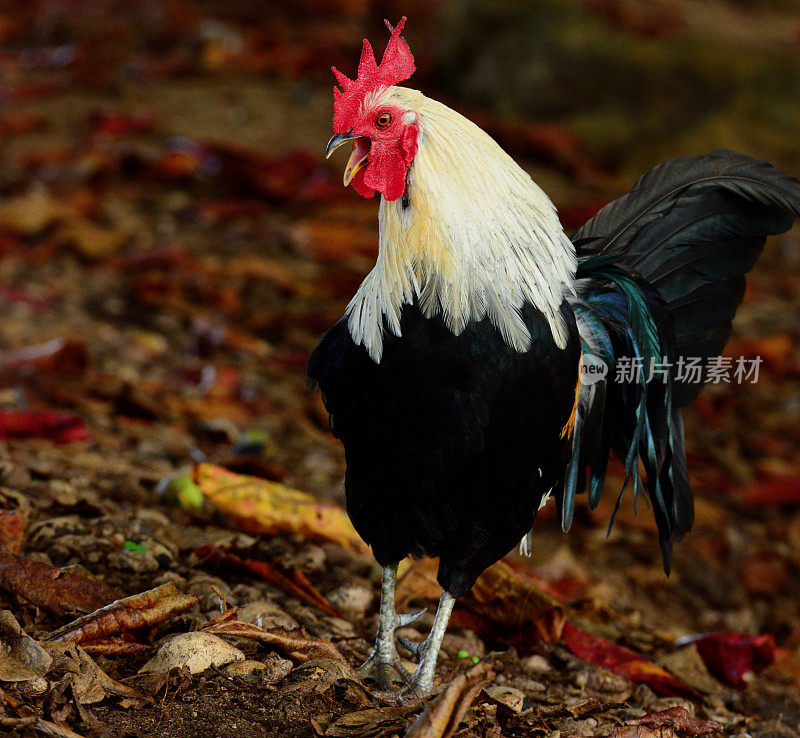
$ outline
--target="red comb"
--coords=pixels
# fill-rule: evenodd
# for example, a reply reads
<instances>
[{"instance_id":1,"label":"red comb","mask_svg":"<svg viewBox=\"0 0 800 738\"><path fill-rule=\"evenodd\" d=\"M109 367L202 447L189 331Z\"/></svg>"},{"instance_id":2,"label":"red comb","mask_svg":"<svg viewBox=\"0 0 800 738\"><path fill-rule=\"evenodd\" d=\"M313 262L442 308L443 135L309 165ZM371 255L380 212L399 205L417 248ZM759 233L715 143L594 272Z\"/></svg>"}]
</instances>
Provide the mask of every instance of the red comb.
<instances>
[{"instance_id":1,"label":"red comb","mask_svg":"<svg viewBox=\"0 0 800 738\"><path fill-rule=\"evenodd\" d=\"M391 36L379 66L376 62L373 50L368 40L364 40L356 79L352 80L332 66L332 71L342 89L334 88L334 130L350 128L346 120L355 114L366 93L374 91L382 87L387 87L409 78L415 71L414 58L406 42L400 35L406 21L404 15L393 29L389 22L385 21Z\"/></svg>"}]
</instances>

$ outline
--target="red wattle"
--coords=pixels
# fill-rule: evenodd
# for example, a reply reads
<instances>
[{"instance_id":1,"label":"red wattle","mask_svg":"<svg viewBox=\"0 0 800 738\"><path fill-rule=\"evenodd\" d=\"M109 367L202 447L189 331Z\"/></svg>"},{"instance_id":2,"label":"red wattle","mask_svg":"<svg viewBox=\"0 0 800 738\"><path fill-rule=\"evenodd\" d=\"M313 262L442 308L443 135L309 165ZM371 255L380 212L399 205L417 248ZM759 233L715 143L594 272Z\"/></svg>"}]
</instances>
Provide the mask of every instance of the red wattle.
<instances>
[{"instance_id":1,"label":"red wattle","mask_svg":"<svg viewBox=\"0 0 800 738\"><path fill-rule=\"evenodd\" d=\"M375 148L374 145L364 177L364 184L369 187L381 192L387 201L392 201L402 197L405 190L406 180L406 165L402 158L394 154L386 154L382 156L375 156Z\"/></svg>"}]
</instances>

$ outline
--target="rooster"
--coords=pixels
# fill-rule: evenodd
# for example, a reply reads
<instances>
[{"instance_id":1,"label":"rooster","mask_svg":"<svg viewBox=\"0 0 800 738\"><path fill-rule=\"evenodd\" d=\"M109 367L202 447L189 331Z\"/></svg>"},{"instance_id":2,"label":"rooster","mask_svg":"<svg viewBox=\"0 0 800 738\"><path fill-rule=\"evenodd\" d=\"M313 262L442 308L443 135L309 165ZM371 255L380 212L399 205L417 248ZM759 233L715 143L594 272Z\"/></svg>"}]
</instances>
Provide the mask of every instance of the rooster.
<instances>
[{"instance_id":1,"label":"rooster","mask_svg":"<svg viewBox=\"0 0 800 738\"><path fill-rule=\"evenodd\" d=\"M763 162L726 150L666 162L639 178L630 193L608 205L569 238L550 199L493 139L466 118L415 90L397 86L416 71L412 54L402 36L405 17L393 29L380 65L366 39L354 81L335 69L333 131L326 155L346 144L353 145L343 180L365 198L380 192L378 257L341 319L322 339L308 359L308 375L321 389L333 434L343 441L346 458L345 492L348 515L383 569L376 645L361 671L390 692L395 669L405 681L405 694L429 695L441 642L456 599L468 591L482 572L525 539L538 511L552 494L564 532L570 528L577 494L586 493L591 510L598 504L611 451L624 463L627 488L647 493L657 524L665 571L669 572L672 545L693 526L693 504L688 482L680 408L692 402L703 386L675 370L682 358L711 362L723 349L749 273L768 235L786 232L800 214L800 182ZM397 614L394 599L398 562L410 555L439 557L440 601L428 636L418 644L394 634L421 614ZM630 382L615 380L623 361L643 368ZM398 643L420 659L411 674L398 654ZM656 364L671 367L660 375L648 370Z\"/></svg>"}]
</instances>

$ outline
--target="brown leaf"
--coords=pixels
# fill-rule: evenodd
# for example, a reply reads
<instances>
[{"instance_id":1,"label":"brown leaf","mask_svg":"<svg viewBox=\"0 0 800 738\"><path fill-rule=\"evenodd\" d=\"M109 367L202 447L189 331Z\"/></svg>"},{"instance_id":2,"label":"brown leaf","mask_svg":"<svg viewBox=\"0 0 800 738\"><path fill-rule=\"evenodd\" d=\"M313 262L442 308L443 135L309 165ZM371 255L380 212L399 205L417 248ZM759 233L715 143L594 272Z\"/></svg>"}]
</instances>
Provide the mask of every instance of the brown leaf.
<instances>
[{"instance_id":1,"label":"brown leaf","mask_svg":"<svg viewBox=\"0 0 800 738\"><path fill-rule=\"evenodd\" d=\"M795 507L800 503L800 474L771 475L746 485L739 491L738 496L746 507L758 509L767 508L775 508L787 506Z\"/></svg>"},{"instance_id":2,"label":"brown leaf","mask_svg":"<svg viewBox=\"0 0 800 738\"><path fill-rule=\"evenodd\" d=\"M419 702L413 701L400 705L394 705L378 708L372 708L349 713L340 717L328 725L320 734L328 738L350 738L375 737L397 735L407 724L409 718L419 707Z\"/></svg>"},{"instance_id":3,"label":"brown leaf","mask_svg":"<svg viewBox=\"0 0 800 738\"><path fill-rule=\"evenodd\" d=\"M91 704L101 701L111 694L149 703L150 699L138 691L113 679L99 667L83 648L73 643L61 643L45 642L44 647L53 658L52 672L63 673L72 684L76 699L82 704Z\"/></svg>"},{"instance_id":4,"label":"brown leaf","mask_svg":"<svg viewBox=\"0 0 800 738\"><path fill-rule=\"evenodd\" d=\"M66 340L59 337L46 342L22 348L16 351L0 354L0 370L14 377L21 375L27 375L34 371L39 372L57 371L60 377L66 374L77 377L84 375L89 363L87 348L85 342L78 340Z\"/></svg>"},{"instance_id":5,"label":"brown leaf","mask_svg":"<svg viewBox=\"0 0 800 738\"><path fill-rule=\"evenodd\" d=\"M359 681L339 651L329 640L306 637L300 630L288 631L283 628L264 629L256 625L232 619L236 612L232 610L202 626L202 630L219 636L242 637L258 640L278 648L293 660L302 663L317 657L325 657L339 661L355 681Z\"/></svg>"},{"instance_id":6,"label":"brown leaf","mask_svg":"<svg viewBox=\"0 0 800 738\"><path fill-rule=\"evenodd\" d=\"M298 600L313 606L334 617L343 618L342 613L333 606L308 580L299 570L293 569L288 576L279 571L266 562L249 558L244 559L232 553L224 552L212 545L206 544L194 548L194 553L206 563L227 566L236 569L244 569Z\"/></svg>"},{"instance_id":7,"label":"brown leaf","mask_svg":"<svg viewBox=\"0 0 800 738\"><path fill-rule=\"evenodd\" d=\"M487 662L480 662L464 674L460 674L454 679L443 693L439 695L406 731L405 738L446 738L455 732L482 686L494 676Z\"/></svg>"},{"instance_id":8,"label":"brown leaf","mask_svg":"<svg viewBox=\"0 0 800 738\"><path fill-rule=\"evenodd\" d=\"M30 503L25 496L10 489L0 488L0 551L5 551L14 554L19 554L21 550L23 537L30 515Z\"/></svg>"},{"instance_id":9,"label":"brown leaf","mask_svg":"<svg viewBox=\"0 0 800 738\"><path fill-rule=\"evenodd\" d=\"M52 641L70 641L75 642L96 641L117 633L132 631L164 622L194 607L198 603L195 595L181 594L173 583L169 582L151 590L112 602L106 606L76 620L49 634L45 640Z\"/></svg>"},{"instance_id":10,"label":"brown leaf","mask_svg":"<svg viewBox=\"0 0 800 738\"><path fill-rule=\"evenodd\" d=\"M122 636L105 638L83 642L82 646L87 653L91 655L120 656L136 656L150 651L152 646L146 643L140 643L123 634Z\"/></svg>"},{"instance_id":11,"label":"brown leaf","mask_svg":"<svg viewBox=\"0 0 800 738\"><path fill-rule=\"evenodd\" d=\"M101 225L90 220L76 218L63 226L59 231L57 237L59 242L72 246L79 255L87 259L100 259L116 254L130 238L129 234L123 231Z\"/></svg>"},{"instance_id":12,"label":"brown leaf","mask_svg":"<svg viewBox=\"0 0 800 738\"><path fill-rule=\"evenodd\" d=\"M58 738L84 738L84 737L66 726L57 724L53 722L41 719L37 719L32 722L32 726L37 729L40 733ZM24 718L17 722L25 725Z\"/></svg>"},{"instance_id":13,"label":"brown leaf","mask_svg":"<svg viewBox=\"0 0 800 738\"><path fill-rule=\"evenodd\" d=\"M501 560L483 572L470 592L460 599L452 620L453 624L474 629L480 634L486 635L498 626L519 632L524 625L527 639L531 631L539 641L552 642L559 639L564 621L563 607L548 591L548 585L523 568ZM398 607L406 607L411 600L427 599L437 600L441 589L436 579L438 560L425 559L413 563L406 573L402 575L397 587Z\"/></svg>"},{"instance_id":14,"label":"brown leaf","mask_svg":"<svg viewBox=\"0 0 800 738\"><path fill-rule=\"evenodd\" d=\"M267 480L236 474L217 466L203 463L196 466L194 472L194 481L212 505L233 519L242 530L252 534L274 535L279 532L329 540L352 551L365 552L369 549L354 530L344 509L334 504L324 503L310 495Z\"/></svg>"},{"instance_id":15,"label":"brown leaf","mask_svg":"<svg viewBox=\"0 0 800 738\"><path fill-rule=\"evenodd\" d=\"M678 732L683 735L696 736L717 735L723 731L723 726L715 721L703 721L693 718L684 707L677 706L659 712L653 713L627 721L621 725L615 727L611 734L611 738L669 738Z\"/></svg>"},{"instance_id":16,"label":"brown leaf","mask_svg":"<svg viewBox=\"0 0 800 738\"><path fill-rule=\"evenodd\" d=\"M531 623L535 624L541 639L547 642L553 642L559 638L564 624L563 609L559 602L546 591L546 585L538 579L528 570L501 560L487 570L479 577L469 595L465 600L468 607L479 614L492 617L493 621L509 626L516 627Z\"/></svg>"},{"instance_id":17,"label":"brown leaf","mask_svg":"<svg viewBox=\"0 0 800 738\"><path fill-rule=\"evenodd\" d=\"M7 552L0 552L0 587L17 595L48 612L59 616L72 611L90 612L118 598L120 592L98 580L70 572L62 571L44 563L23 558Z\"/></svg>"},{"instance_id":18,"label":"brown leaf","mask_svg":"<svg viewBox=\"0 0 800 738\"><path fill-rule=\"evenodd\" d=\"M24 632L11 612L3 609L0 613L0 681L7 682L26 681L44 676L50 667L52 660L45 650L32 638Z\"/></svg>"}]
</instances>

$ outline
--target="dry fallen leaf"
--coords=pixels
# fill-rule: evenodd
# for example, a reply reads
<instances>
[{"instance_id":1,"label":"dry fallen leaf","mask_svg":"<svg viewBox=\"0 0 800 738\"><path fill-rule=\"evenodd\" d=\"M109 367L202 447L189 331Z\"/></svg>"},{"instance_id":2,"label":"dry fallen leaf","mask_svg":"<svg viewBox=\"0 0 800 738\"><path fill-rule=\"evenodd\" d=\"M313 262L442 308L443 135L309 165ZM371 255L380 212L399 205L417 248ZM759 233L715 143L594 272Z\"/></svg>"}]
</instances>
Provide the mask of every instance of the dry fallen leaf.
<instances>
[{"instance_id":1,"label":"dry fallen leaf","mask_svg":"<svg viewBox=\"0 0 800 738\"><path fill-rule=\"evenodd\" d=\"M211 464L198 464L194 471L194 481L212 505L231 518L243 530L252 534L274 535L279 533L329 540L355 552L365 552L369 550L356 532L343 509L337 505L322 502L310 495L264 479L237 474Z\"/></svg>"},{"instance_id":2,"label":"dry fallen leaf","mask_svg":"<svg viewBox=\"0 0 800 738\"><path fill-rule=\"evenodd\" d=\"M113 634L151 626L165 621L196 606L197 598L193 595L183 594L179 592L173 583L169 582L148 591L115 601L62 627L46 636L47 641L62 641L83 642L104 639Z\"/></svg>"},{"instance_id":3,"label":"dry fallen leaf","mask_svg":"<svg viewBox=\"0 0 800 738\"><path fill-rule=\"evenodd\" d=\"M74 211L65 204L53 198L42 185L33 187L26 193L4 201L0 206L0 228L9 230L29 236L39 233L55 221L60 220L67 216L74 215Z\"/></svg>"},{"instance_id":4,"label":"dry fallen leaf","mask_svg":"<svg viewBox=\"0 0 800 738\"><path fill-rule=\"evenodd\" d=\"M549 642L555 641L560 637L564 622L563 608L560 603L545 590L546 585L524 568L511 565L501 560L487 570L480 576L466 599L467 606L474 611L504 625L518 627L529 623L534 624L542 640Z\"/></svg>"},{"instance_id":5,"label":"dry fallen leaf","mask_svg":"<svg viewBox=\"0 0 800 738\"><path fill-rule=\"evenodd\" d=\"M333 606L308 580L297 568L285 575L266 562L248 558L244 559L234 554L222 551L218 547L206 544L195 548L194 553L206 563L217 565L223 565L236 569L243 569L249 572L272 585L301 602L311 605L334 617L343 618L342 613Z\"/></svg>"},{"instance_id":6,"label":"dry fallen leaf","mask_svg":"<svg viewBox=\"0 0 800 738\"><path fill-rule=\"evenodd\" d=\"M751 673L758 673L775 661L775 640L771 634L756 636L747 634L720 632L688 637L680 639L677 645L694 644L700 656L711 674L724 683L743 690L747 685L746 674Z\"/></svg>"},{"instance_id":7,"label":"dry fallen leaf","mask_svg":"<svg viewBox=\"0 0 800 738\"><path fill-rule=\"evenodd\" d=\"M71 611L92 611L118 598L120 592L98 580L70 572L60 570L41 562L33 561L5 552L0 552L0 587L14 593L46 611L56 615L62 615Z\"/></svg>"},{"instance_id":8,"label":"dry fallen leaf","mask_svg":"<svg viewBox=\"0 0 800 738\"><path fill-rule=\"evenodd\" d=\"M115 680L105 673L81 647L73 643L63 643L45 642L43 646L53 659L51 672L56 674L62 673L72 684L76 699L82 704L93 704L102 700L108 695L115 695L143 702L151 700L138 691Z\"/></svg>"},{"instance_id":9,"label":"dry fallen leaf","mask_svg":"<svg viewBox=\"0 0 800 738\"><path fill-rule=\"evenodd\" d=\"M614 727L609 738L670 738L679 734L683 736L703 736L720 734L723 730L723 726L717 722L697 720L690 715L685 708L677 706L666 710L636 718Z\"/></svg>"},{"instance_id":10,"label":"dry fallen leaf","mask_svg":"<svg viewBox=\"0 0 800 738\"><path fill-rule=\"evenodd\" d=\"M517 631L524 627L541 641L550 642L558 640L564 621L563 607L547 590L547 585L522 567L513 566L501 560L482 573L469 593L459 599L452 622L485 634L497 625ZM425 559L413 563L402 576L397 586L396 597L398 608L405 608L413 600L437 600L442 589L436 579L439 560Z\"/></svg>"},{"instance_id":11,"label":"dry fallen leaf","mask_svg":"<svg viewBox=\"0 0 800 738\"><path fill-rule=\"evenodd\" d=\"M88 440L90 436L83 419L79 416L47 411L38 411L25 410L21 411L0 411L0 439L47 438L57 443L65 443Z\"/></svg>"},{"instance_id":12,"label":"dry fallen leaf","mask_svg":"<svg viewBox=\"0 0 800 738\"><path fill-rule=\"evenodd\" d=\"M464 674L459 674L450 684L445 691L436 698L409 728L405 734L405 738L446 738L454 733L482 686L494 676L487 662L481 662Z\"/></svg>"},{"instance_id":13,"label":"dry fallen leaf","mask_svg":"<svg viewBox=\"0 0 800 738\"><path fill-rule=\"evenodd\" d=\"M88 259L101 259L112 255L119 251L130 237L127 233L95 223L89 220L75 218L63 226L58 232L58 240L74 247L79 255Z\"/></svg>"},{"instance_id":14,"label":"dry fallen leaf","mask_svg":"<svg viewBox=\"0 0 800 738\"><path fill-rule=\"evenodd\" d=\"M377 708L370 708L345 714L317 732L327 738L360 738L364 736L383 736L398 735L407 724L409 717L419 708L419 702L412 701L401 705L393 705Z\"/></svg>"},{"instance_id":15,"label":"dry fallen leaf","mask_svg":"<svg viewBox=\"0 0 800 738\"><path fill-rule=\"evenodd\" d=\"M306 637L301 631L291 632L279 627L267 629L235 619L235 610L229 610L203 626L202 631L221 636L249 638L263 642L278 648L295 661L302 663L317 657L326 657L340 662L354 681L360 681L339 651L330 640Z\"/></svg>"},{"instance_id":16,"label":"dry fallen leaf","mask_svg":"<svg viewBox=\"0 0 800 738\"><path fill-rule=\"evenodd\" d=\"M14 554L19 554L21 550L23 537L30 515L30 503L24 495L13 490L5 488L0 488L0 551L5 551Z\"/></svg>"},{"instance_id":17,"label":"dry fallen leaf","mask_svg":"<svg viewBox=\"0 0 800 738\"><path fill-rule=\"evenodd\" d=\"M32 638L24 632L11 612L3 609L0 613L0 681L7 682L27 681L44 676L48 671L53 660L44 649Z\"/></svg>"}]
</instances>

